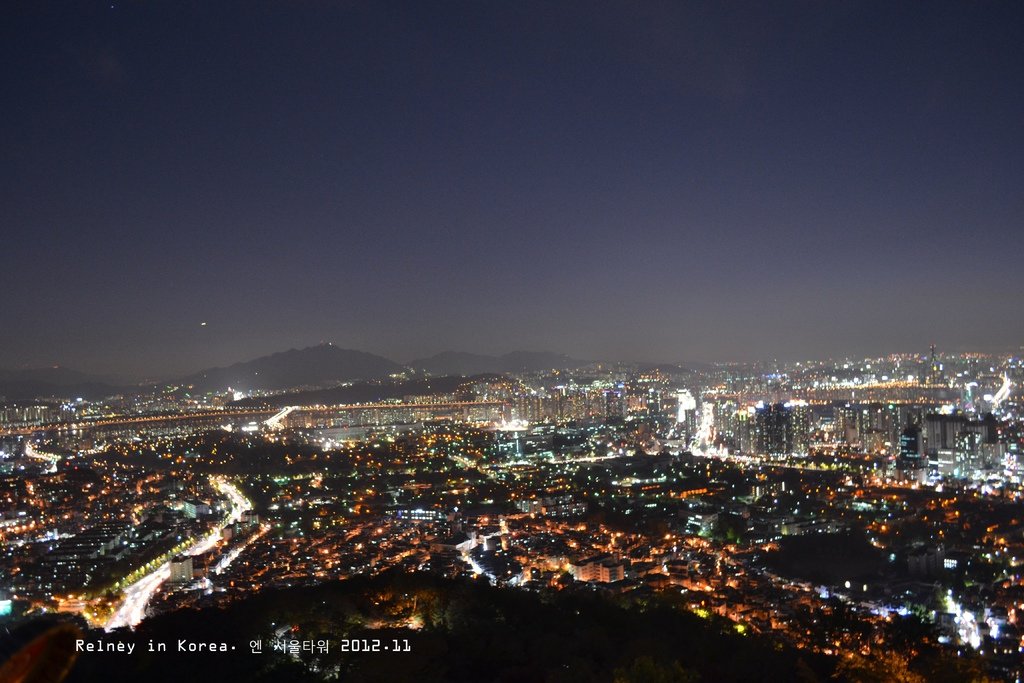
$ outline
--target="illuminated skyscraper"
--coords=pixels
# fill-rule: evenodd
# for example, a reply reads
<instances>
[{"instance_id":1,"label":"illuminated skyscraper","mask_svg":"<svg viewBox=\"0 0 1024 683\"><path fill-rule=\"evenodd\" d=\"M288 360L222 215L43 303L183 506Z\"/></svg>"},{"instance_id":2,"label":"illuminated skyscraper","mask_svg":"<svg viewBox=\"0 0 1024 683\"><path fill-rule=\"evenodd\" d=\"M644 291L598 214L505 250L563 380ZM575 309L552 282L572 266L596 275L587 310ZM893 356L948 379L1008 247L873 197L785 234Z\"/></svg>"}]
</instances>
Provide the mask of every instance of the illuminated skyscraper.
<instances>
[{"instance_id":1,"label":"illuminated skyscraper","mask_svg":"<svg viewBox=\"0 0 1024 683\"><path fill-rule=\"evenodd\" d=\"M755 421L757 451L762 454L775 455L784 455L793 452L793 435L791 410L785 404L779 403L762 404L757 407Z\"/></svg>"},{"instance_id":2,"label":"illuminated skyscraper","mask_svg":"<svg viewBox=\"0 0 1024 683\"><path fill-rule=\"evenodd\" d=\"M943 381L943 367L937 356L936 347L933 343L930 347L930 356L927 371L925 376L927 384L941 384Z\"/></svg>"},{"instance_id":3,"label":"illuminated skyscraper","mask_svg":"<svg viewBox=\"0 0 1024 683\"><path fill-rule=\"evenodd\" d=\"M789 424L790 438L790 452L802 454L806 454L809 450L811 433L811 410L806 401L792 401L783 405L789 412L787 418Z\"/></svg>"},{"instance_id":4,"label":"illuminated skyscraper","mask_svg":"<svg viewBox=\"0 0 1024 683\"><path fill-rule=\"evenodd\" d=\"M689 391L684 389L677 392L676 424L679 431L688 439L694 437L698 429L700 419L695 398Z\"/></svg>"},{"instance_id":5,"label":"illuminated skyscraper","mask_svg":"<svg viewBox=\"0 0 1024 683\"><path fill-rule=\"evenodd\" d=\"M605 413L607 418L622 418L626 415L627 407L624 385L620 384L615 387L604 392L605 398Z\"/></svg>"}]
</instances>

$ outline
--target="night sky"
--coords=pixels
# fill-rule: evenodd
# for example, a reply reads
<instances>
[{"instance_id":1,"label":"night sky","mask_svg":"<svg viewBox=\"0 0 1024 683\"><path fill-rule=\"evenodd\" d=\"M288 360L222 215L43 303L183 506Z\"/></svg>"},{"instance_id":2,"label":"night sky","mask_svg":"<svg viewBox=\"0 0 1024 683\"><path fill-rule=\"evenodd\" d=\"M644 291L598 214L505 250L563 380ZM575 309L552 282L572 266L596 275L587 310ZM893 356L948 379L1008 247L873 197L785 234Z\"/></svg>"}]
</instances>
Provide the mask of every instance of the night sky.
<instances>
[{"instance_id":1,"label":"night sky","mask_svg":"<svg viewBox=\"0 0 1024 683\"><path fill-rule=\"evenodd\" d=\"M433 2L42 2L5 3L0 24L3 99L0 114L3 327L0 368L58 364L131 378L156 377L325 341L406 360L448 349L497 354L518 349L551 350L582 357L667 361L822 357L940 349L1014 350L1024 342L1021 269L1024 231L1024 5L1017 2L919 3Z\"/></svg>"}]
</instances>

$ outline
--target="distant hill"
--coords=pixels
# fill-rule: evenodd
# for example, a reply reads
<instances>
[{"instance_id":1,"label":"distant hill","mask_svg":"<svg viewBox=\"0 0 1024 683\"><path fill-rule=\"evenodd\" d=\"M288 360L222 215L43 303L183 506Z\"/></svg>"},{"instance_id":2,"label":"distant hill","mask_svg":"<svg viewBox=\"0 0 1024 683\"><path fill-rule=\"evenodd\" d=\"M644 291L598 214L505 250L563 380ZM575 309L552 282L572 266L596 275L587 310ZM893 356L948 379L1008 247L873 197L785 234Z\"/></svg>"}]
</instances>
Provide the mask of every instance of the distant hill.
<instances>
[{"instance_id":1,"label":"distant hill","mask_svg":"<svg viewBox=\"0 0 1024 683\"><path fill-rule=\"evenodd\" d=\"M590 361L575 359L563 354L544 352L518 351L498 356L449 351L410 362L410 366L418 370L422 370L434 375L461 375L465 376L488 373L499 374L521 372L538 372L556 369L573 369L588 365Z\"/></svg>"},{"instance_id":2,"label":"distant hill","mask_svg":"<svg viewBox=\"0 0 1024 683\"><path fill-rule=\"evenodd\" d=\"M98 376L91 375L66 368L57 366L53 367L13 370L0 370L0 401L16 401L50 397L98 399L120 393L125 389Z\"/></svg>"},{"instance_id":3,"label":"distant hill","mask_svg":"<svg viewBox=\"0 0 1024 683\"><path fill-rule=\"evenodd\" d=\"M191 385L201 391L235 389L244 391L251 390L280 390L303 386L324 386L342 382L383 378L391 374L403 371L404 367L386 358L370 353L336 347L332 344L322 344L302 349L294 349L219 368L206 369L177 381L182 384Z\"/></svg>"}]
</instances>

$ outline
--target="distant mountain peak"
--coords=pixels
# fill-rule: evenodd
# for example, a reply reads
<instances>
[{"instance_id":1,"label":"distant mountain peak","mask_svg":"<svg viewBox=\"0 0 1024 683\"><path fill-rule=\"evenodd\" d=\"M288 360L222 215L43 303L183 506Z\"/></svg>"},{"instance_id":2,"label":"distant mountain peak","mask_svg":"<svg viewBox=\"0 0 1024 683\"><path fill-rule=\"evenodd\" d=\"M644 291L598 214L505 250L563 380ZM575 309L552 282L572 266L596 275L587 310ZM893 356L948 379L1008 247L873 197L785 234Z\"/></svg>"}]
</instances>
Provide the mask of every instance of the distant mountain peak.
<instances>
[{"instance_id":1,"label":"distant mountain peak","mask_svg":"<svg viewBox=\"0 0 1024 683\"><path fill-rule=\"evenodd\" d=\"M293 348L224 367L209 368L184 378L180 382L202 391L235 389L243 391L256 390L279 390L297 387L324 386L351 381L382 378L403 371L404 367L384 357L358 350L340 348L329 342L322 342L316 345L299 349Z\"/></svg>"}]
</instances>

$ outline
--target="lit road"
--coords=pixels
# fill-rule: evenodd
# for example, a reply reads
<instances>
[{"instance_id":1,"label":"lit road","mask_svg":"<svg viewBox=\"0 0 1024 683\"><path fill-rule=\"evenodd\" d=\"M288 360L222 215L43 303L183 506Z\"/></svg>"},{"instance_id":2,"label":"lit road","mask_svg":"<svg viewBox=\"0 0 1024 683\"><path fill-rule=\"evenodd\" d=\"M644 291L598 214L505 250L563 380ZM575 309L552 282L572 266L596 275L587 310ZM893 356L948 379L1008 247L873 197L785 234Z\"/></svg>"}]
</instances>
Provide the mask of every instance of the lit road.
<instances>
[{"instance_id":1,"label":"lit road","mask_svg":"<svg viewBox=\"0 0 1024 683\"><path fill-rule=\"evenodd\" d=\"M968 644L975 650L980 648L982 641L980 628L973 612L964 610L960 604L954 600L951 594L947 594L946 598L947 612L954 614L954 621L957 626L957 635L959 636L960 642Z\"/></svg>"},{"instance_id":2,"label":"lit road","mask_svg":"<svg viewBox=\"0 0 1024 683\"><path fill-rule=\"evenodd\" d=\"M269 524L265 524L260 527L258 531L243 544L235 548L221 558L214 569L214 574L221 574L244 550L244 549L267 533L271 528Z\"/></svg>"},{"instance_id":3,"label":"lit road","mask_svg":"<svg viewBox=\"0 0 1024 683\"><path fill-rule=\"evenodd\" d=\"M273 430L277 430L283 428L285 418L291 413L300 409L298 406L288 406L268 419L264 421L264 425Z\"/></svg>"},{"instance_id":4,"label":"lit road","mask_svg":"<svg viewBox=\"0 0 1024 683\"><path fill-rule=\"evenodd\" d=\"M1009 397L1012 384L1008 378L1008 375L1004 373L1003 382L1001 386L991 401L994 408L997 408Z\"/></svg>"},{"instance_id":5,"label":"lit road","mask_svg":"<svg viewBox=\"0 0 1024 683\"><path fill-rule=\"evenodd\" d=\"M168 560L123 590L123 601L104 626L107 631L127 626L133 627L145 619L148 603L164 581L170 577L170 565ZM219 526L202 538L197 540L184 554L193 555L204 553L213 548L220 541L222 528L240 520L243 512L251 507L251 503L236 486L220 477L212 477L211 481L217 490L229 500L230 511Z\"/></svg>"},{"instance_id":6,"label":"lit road","mask_svg":"<svg viewBox=\"0 0 1024 683\"><path fill-rule=\"evenodd\" d=\"M110 618L104 628L108 631L127 626L134 626L143 620L145 616L145 611L149 601L163 582L169 578L170 574L169 563L165 563L152 572L125 589L123 602Z\"/></svg>"},{"instance_id":7,"label":"lit road","mask_svg":"<svg viewBox=\"0 0 1024 683\"><path fill-rule=\"evenodd\" d=\"M42 460L50 463L52 467L50 471L56 471L56 464L63 459L60 455L38 451L30 441L26 441L24 451L25 456L32 459Z\"/></svg>"}]
</instances>

